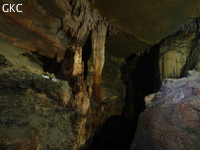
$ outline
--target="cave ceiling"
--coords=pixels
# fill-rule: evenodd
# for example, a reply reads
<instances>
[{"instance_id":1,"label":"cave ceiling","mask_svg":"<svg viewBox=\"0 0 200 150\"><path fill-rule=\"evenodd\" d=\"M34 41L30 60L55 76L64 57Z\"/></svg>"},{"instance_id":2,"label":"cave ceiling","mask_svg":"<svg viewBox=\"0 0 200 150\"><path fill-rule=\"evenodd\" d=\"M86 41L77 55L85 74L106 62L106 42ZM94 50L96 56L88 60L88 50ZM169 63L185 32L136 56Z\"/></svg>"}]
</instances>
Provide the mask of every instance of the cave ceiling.
<instances>
[{"instance_id":1,"label":"cave ceiling","mask_svg":"<svg viewBox=\"0 0 200 150\"><path fill-rule=\"evenodd\" d=\"M106 51L118 57L127 57L134 53L142 52L147 49L160 42L165 37L176 31L179 26L191 19L194 19L200 16L200 0L108 0L50 0L46 1L40 0L0 0L1 7L5 3L23 3L23 13L4 13L1 8L0 13L0 38L12 43L20 48L29 49L32 51L41 51L41 53L48 53L48 56L52 57L56 52L61 59L67 45L75 43L79 43L82 47L89 36L90 38L90 34L95 25L98 20L97 18L101 18L110 26L115 29L110 36L107 36L105 46Z\"/></svg>"},{"instance_id":2,"label":"cave ceiling","mask_svg":"<svg viewBox=\"0 0 200 150\"><path fill-rule=\"evenodd\" d=\"M114 37L110 38L107 38L106 42L106 46L107 50L113 51L111 49L115 50L117 55L118 54L122 56L129 55L132 52L136 52L140 51L140 52L158 43L165 37L170 33L174 31L182 24L193 18L193 19L200 16L200 0L108 0L90 0L91 5L99 11L106 22L118 28L123 31L133 36L126 36L121 32ZM124 55L120 53L120 51L123 51Z\"/></svg>"}]
</instances>

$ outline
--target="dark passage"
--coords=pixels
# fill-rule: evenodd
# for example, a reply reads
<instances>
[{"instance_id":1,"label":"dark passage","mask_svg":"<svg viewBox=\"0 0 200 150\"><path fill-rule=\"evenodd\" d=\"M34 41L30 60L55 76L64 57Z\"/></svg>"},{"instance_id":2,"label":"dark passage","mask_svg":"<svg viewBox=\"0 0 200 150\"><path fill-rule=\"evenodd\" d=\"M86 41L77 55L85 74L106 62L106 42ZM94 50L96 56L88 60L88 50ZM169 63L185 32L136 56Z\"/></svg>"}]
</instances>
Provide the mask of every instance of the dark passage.
<instances>
[{"instance_id":1,"label":"dark passage","mask_svg":"<svg viewBox=\"0 0 200 150\"><path fill-rule=\"evenodd\" d=\"M94 136L92 144L89 150L130 150L130 145L134 137L134 134L136 131L139 114L145 109L144 96L154 93L158 91L160 87L160 80L158 59L159 55L159 46L154 46L149 52L145 51L144 55L137 57L135 53L132 56L128 57L126 63L122 67L122 79L126 84L126 96L125 100L126 104L124 108L123 116L114 116L109 118L102 127L99 132L99 133Z\"/></svg>"},{"instance_id":2,"label":"dark passage","mask_svg":"<svg viewBox=\"0 0 200 150\"><path fill-rule=\"evenodd\" d=\"M92 54L92 48L91 47L92 43L90 38L88 36L88 38L85 44L82 49L83 50L82 53L82 60L84 63L84 78L86 81L88 67L87 63L89 59L91 54Z\"/></svg>"}]
</instances>

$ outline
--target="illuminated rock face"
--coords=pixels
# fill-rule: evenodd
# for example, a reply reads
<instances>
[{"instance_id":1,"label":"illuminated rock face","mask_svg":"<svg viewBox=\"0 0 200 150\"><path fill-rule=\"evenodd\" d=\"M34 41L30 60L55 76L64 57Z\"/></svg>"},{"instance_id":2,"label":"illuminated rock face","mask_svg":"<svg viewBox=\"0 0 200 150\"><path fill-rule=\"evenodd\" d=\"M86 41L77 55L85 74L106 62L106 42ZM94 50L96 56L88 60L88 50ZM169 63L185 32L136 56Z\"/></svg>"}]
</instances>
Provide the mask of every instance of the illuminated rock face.
<instances>
[{"instance_id":1,"label":"illuminated rock face","mask_svg":"<svg viewBox=\"0 0 200 150\"><path fill-rule=\"evenodd\" d=\"M140 116L136 134L133 141L131 146L131 150L137 149L139 150L153 149L157 150L164 149L170 150L171 149L184 149L182 150L191 149L199 149L199 134L200 136L199 127L199 104L199 89L200 77L198 72L198 76L191 76L187 78L177 79L165 79L160 89L157 93L150 95L145 98L145 102L146 108L144 112Z\"/></svg>"},{"instance_id":2,"label":"illuminated rock face","mask_svg":"<svg viewBox=\"0 0 200 150\"><path fill-rule=\"evenodd\" d=\"M79 44L83 46L86 39L91 31L94 30L97 23L100 17L96 10L89 9L89 5L86 0L80 0L69 3L69 1L59 0L51 0L47 2L39 0L31 0L27 1L21 1L22 5L21 7L22 11L21 13L14 12L6 13L0 8L0 31L1 39L8 41L14 45L27 50L37 52L42 55L45 55L52 58L57 54L58 60L64 59L63 58L67 45ZM2 0L0 2L1 6L6 2ZM12 2L16 3L19 2L15 0Z\"/></svg>"},{"instance_id":3,"label":"illuminated rock face","mask_svg":"<svg viewBox=\"0 0 200 150\"><path fill-rule=\"evenodd\" d=\"M100 85L101 78L101 74L104 66L105 58L105 44L107 29L107 25L103 23L105 22L100 22L97 27L97 29L93 31L92 36L92 50L93 56L94 72L93 85L93 89L92 93L94 101L95 100L102 101L102 89Z\"/></svg>"},{"instance_id":4,"label":"illuminated rock face","mask_svg":"<svg viewBox=\"0 0 200 150\"><path fill-rule=\"evenodd\" d=\"M192 70L193 69L198 70L199 68L199 41L199 32L194 32L190 34L186 34L186 36L183 32L173 36L172 36L168 38L161 44L160 43L159 55L160 77L161 81L166 78L174 78L185 77L188 70Z\"/></svg>"},{"instance_id":5,"label":"illuminated rock face","mask_svg":"<svg viewBox=\"0 0 200 150\"><path fill-rule=\"evenodd\" d=\"M82 48L78 45L67 48L64 59L62 61L60 71L61 79L56 79L55 75L47 72L43 72L42 68L43 64L35 54L27 52L4 41L1 41L2 46L1 51L6 57L0 54L0 80L1 84L0 89L0 93L4 95L0 97L0 101L4 102L5 106L12 99L13 103L9 107L13 113L18 109L18 113L14 114L19 115L21 119L30 125L26 125L22 127L15 122L21 121L13 115L9 116L9 112L4 118L6 119L0 121L6 124L9 119L14 121L9 125L16 127L16 130L9 130L7 126L0 128L2 131L0 134L0 148L23 148L28 146L32 148L42 148L79 149L83 147L87 140L98 131L94 129L102 125L107 119L113 115L121 115L123 110L125 93L125 84L120 79L120 63L124 61L110 56L107 60L111 59L112 63L106 63L101 77L109 76L110 78L105 78L101 85L103 90L103 96L101 101L92 100L92 94L88 93L87 89L91 88L93 84L89 87L85 84L82 57ZM32 138L32 136L37 137L23 143L19 140L15 140L11 139L14 143L10 144L10 137L6 135L3 131L15 133L9 135L25 140L28 136ZM115 67L109 69L111 64L115 63ZM14 105L22 104L19 109ZM19 136L17 130L24 134ZM19 93L11 93L18 89ZM6 94L3 89L9 89ZM1 110L5 109L3 104L0 109ZM24 109L27 115L22 115ZM114 69L116 74L111 73ZM30 146L29 143L36 143ZM92 68L94 68L93 61L92 62ZM10 49L9 53L5 50ZM18 94L24 92L24 95ZM36 118L40 118L42 120L37 120ZM37 116L34 120L33 116ZM90 78L88 74L87 78ZM54 140L53 137L57 137ZM56 124L53 123L55 120ZM35 97L37 101L34 100Z\"/></svg>"},{"instance_id":6,"label":"illuminated rock face","mask_svg":"<svg viewBox=\"0 0 200 150\"><path fill-rule=\"evenodd\" d=\"M70 81L71 78L75 76L82 75L84 70L83 68L84 68L82 60L82 49L81 47L77 45L78 46L67 47L65 53L64 59L62 60L61 67L60 69L61 73L62 76L65 80Z\"/></svg>"}]
</instances>

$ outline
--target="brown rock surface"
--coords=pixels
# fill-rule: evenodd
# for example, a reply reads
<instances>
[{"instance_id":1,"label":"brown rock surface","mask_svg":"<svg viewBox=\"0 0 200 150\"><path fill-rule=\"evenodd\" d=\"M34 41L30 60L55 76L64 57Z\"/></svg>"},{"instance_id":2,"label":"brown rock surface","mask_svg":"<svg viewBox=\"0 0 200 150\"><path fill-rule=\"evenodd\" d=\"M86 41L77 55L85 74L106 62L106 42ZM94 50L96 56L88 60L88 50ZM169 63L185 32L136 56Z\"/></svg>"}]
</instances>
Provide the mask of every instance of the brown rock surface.
<instances>
[{"instance_id":1,"label":"brown rock surface","mask_svg":"<svg viewBox=\"0 0 200 150\"><path fill-rule=\"evenodd\" d=\"M67 66L63 64L63 68L68 67L72 68L72 74L66 81L56 78L55 75L43 71L44 63L41 58L45 60L42 56L35 54L14 46L5 41L2 41L1 53L6 56L0 55L0 95L7 96L4 98L0 97L0 100L9 106L12 115L5 115L5 120L14 120L11 126L16 127L16 130L10 131L6 121L3 121L3 127L1 129L9 133L14 132L10 135L17 139L19 138L23 140L13 140L4 132L0 133L0 145L4 148L16 148L18 149L26 147L32 148L36 147L41 148L80 149L90 137L92 138L97 131L96 129L104 123L109 117L122 114L124 103L123 99L125 96L125 85L120 79L120 64L124 60L110 56L109 57L116 68L110 69L109 63L106 63L103 73L104 82L102 82L103 88L103 102L97 102L93 100L89 96L86 85L84 80L82 56L82 48L78 46L69 47L72 53L73 62ZM17 122L24 118L30 124L19 129ZM27 116L21 116L15 120L13 115L12 114L16 113L16 115L21 114L24 108L26 110ZM35 125L35 123L49 125L44 134L42 127ZM70 117L56 120L57 124L53 122L58 116L61 118L65 117L65 113ZM23 103L19 110L14 104ZM69 130L62 132L68 124L70 125ZM64 64L68 64L65 59L61 62ZM106 76L110 76L110 79L106 81ZM0 110L4 111L4 104ZM36 120L38 115L41 120ZM58 109L63 113L57 113ZM93 63L91 63L91 68L93 68ZM33 100L36 96L37 101ZM22 99L20 93L24 96ZM23 134L20 134L16 131L19 131ZM68 137L64 134L69 134L69 137ZM35 140L32 136L37 137ZM29 136L31 139L26 140ZM52 117L52 121L48 119ZM12 101L8 104L7 101ZM4 93L5 90L9 90L8 91ZM33 106L35 109L31 110ZM45 106L43 111L43 105ZM49 114L51 117L47 117ZM27 141L23 143L22 141Z\"/></svg>"},{"instance_id":2,"label":"brown rock surface","mask_svg":"<svg viewBox=\"0 0 200 150\"><path fill-rule=\"evenodd\" d=\"M62 107L68 103L63 104L58 101L62 100L62 95L63 91L67 97L71 96L70 88L67 82L56 81L52 81L44 78L39 74L34 73L25 67L14 67L10 66L8 62L1 56L0 71L0 99L1 103L0 110L0 149L62 149L78 149L83 146L90 135L90 129L88 126L86 129L86 121L79 111L75 110L70 110L69 107ZM64 92L62 89L63 86Z\"/></svg>"},{"instance_id":3,"label":"brown rock surface","mask_svg":"<svg viewBox=\"0 0 200 150\"><path fill-rule=\"evenodd\" d=\"M106 52L105 57L105 63L104 67L102 71L101 79L102 95L102 102L101 100L100 104L94 103L94 108L98 108L98 105L101 105L102 109L101 111L103 114L103 119L101 119L105 121L108 118L112 116L118 115L122 115L123 109L125 104L123 99L124 99L126 95L125 90L126 92L126 87L124 83L121 79L121 65L124 61L124 59L122 58L115 57L110 54ZM88 72L86 85L90 88L93 84L93 77L94 73L93 64L93 57L91 56L88 62Z\"/></svg>"},{"instance_id":4,"label":"brown rock surface","mask_svg":"<svg viewBox=\"0 0 200 150\"><path fill-rule=\"evenodd\" d=\"M100 84L102 71L104 66L105 60L105 45L107 29L107 25L103 22L100 22L96 30L92 32L92 52L93 56L94 72L93 80L92 93L93 99L97 101L102 101L102 89Z\"/></svg>"},{"instance_id":5,"label":"brown rock surface","mask_svg":"<svg viewBox=\"0 0 200 150\"><path fill-rule=\"evenodd\" d=\"M145 150L149 149L160 150L170 150L174 149L185 150L192 149L190 150L195 150L200 148L199 140L200 136L199 125L199 118L200 114L199 107L199 96L200 78L200 74L197 76L191 76L187 78L177 79L164 79L162 86L158 92L145 98L145 102L146 108L144 112L140 115L136 134L133 141L131 146L131 150Z\"/></svg>"},{"instance_id":6,"label":"brown rock surface","mask_svg":"<svg viewBox=\"0 0 200 150\"><path fill-rule=\"evenodd\" d=\"M5 13L1 8L0 11L0 38L11 43L16 46L27 50L37 52L42 55L44 55L53 58L56 53L59 61L63 58L66 46L71 44L78 43L82 46L84 45L85 41L88 36L90 31L94 30L96 25L99 18L98 14L95 10L91 10L86 0L80 0L69 3L69 1L59 0L49 0L48 2L39 0L20 1L14 0L9 3L19 3L23 4L22 9L22 13L13 12L9 13ZM0 0L0 6L7 2Z\"/></svg>"},{"instance_id":7,"label":"brown rock surface","mask_svg":"<svg viewBox=\"0 0 200 150\"><path fill-rule=\"evenodd\" d=\"M63 58L66 46L78 43L83 46L91 31L95 31L101 19L109 25L108 30L108 34L110 37L106 42L106 49L112 54L119 57L126 57L135 52L141 52L150 47L154 44L159 42L164 38L179 31L179 28L184 31L184 23L191 19L199 18L200 12L198 8L200 2L187 0L165 1L160 2L159 0L143 1L138 0L133 2L127 1L113 1L115 0L108 1L102 0L104 1L95 0L94 4L86 0L72 0L68 1L62 0L49 0L48 2L41 0L31 0L27 1L23 0L16 0L10 1L0 0L0 6L7 2L8 3L22 3L22 13L4 13L0 8L0 38L11 43L16 46L30 51L34 51L53 58L56 53L59 61ZM196 24L194 28L198 28Z\"/></svg>"},{"instance_id":8,"label":"brown rock surface","mask_svg":"<svg viewBox=\"0 0 200 150\"><path fill-rule=\"evenodd\" d=\"M116 26L122 30L133 35L138 39L147 43L154 44L162 40L162 38L171 32L177 29L179 25L180 25L192 18L200 17L200 12L199 8L200 2L197 0L193 1L189 0L167 0L169 1L151 0L148 1L144 0L136 0L132 1L126 0L109 0L111 1L103 0L90 0L91 4L100 11L101 15L105 18L106 22L115 26Z\"/></svg>"}]
</instances>

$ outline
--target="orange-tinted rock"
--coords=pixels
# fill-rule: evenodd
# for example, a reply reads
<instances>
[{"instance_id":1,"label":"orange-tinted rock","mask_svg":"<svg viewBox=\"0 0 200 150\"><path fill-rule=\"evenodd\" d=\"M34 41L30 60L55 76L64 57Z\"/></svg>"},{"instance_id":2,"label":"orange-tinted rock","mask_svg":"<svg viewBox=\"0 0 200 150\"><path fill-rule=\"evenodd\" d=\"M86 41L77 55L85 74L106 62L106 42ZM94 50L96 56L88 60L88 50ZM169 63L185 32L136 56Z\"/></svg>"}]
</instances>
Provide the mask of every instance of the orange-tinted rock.
<instances>
[{"instance_id":1,"label":"orange-tinted rock","mask_svg":"<svg viewBox=\"0 0 200 150\"><path fill-rule=\"evenodd\" d=\"M102 89L100 84L101 78L102 68L103 70L105 59L105 41L106 39L107 25L103 23L105 22L101 22L97 25L97 29L92 31L92 43L93 59L94 69L93 86L93 91L92 89L93 95L93 99L98 101L102 101Z\"/></svg>"},{"instance_id":2,"label":"orange-tinted rock","mask_svg":"<svg viewBox=\"0 0 200 150\"><path fill-rule=\"evenodd\" d=\"M83 74L84 66L82 65L84 65L82 61L82 48L77 45L78 46L67 47L65 53L63 61L62 59L61 67L60 72L61 70L61 74L65 80L70 81L70 79L74 76L79 76Z\"/></svg>"},{"instance_id":3,"label":"orange-tinted rock","mask_svg":"<svg viewBox=\"0 0 200 150\"><path fill-rule=\"evenodd\" d=\"M23 1L22 12L20 13L15 12L7 13L3 12L0 8L0 31L1 39L11 42L14 45L27 50L37 52L42 55L45 55L49 57L53 58L56 53L59 61L63 58L65 51L66 46L70 44L79 43L83 46L87 37L96 24L100 17L99 16L96 10L90 11L91 10L87 1L83 0L79 0L73 3L69 3L68 1L60 0L49 0L48 2L44 1L36 0L32 0L28 1ZM1 0L0 3L1 7L5 2ZM18 1L14 0L13 3L18 3Z\"/></svg>"},{"instance_id":4,"label":"orange-tinted rock","mask_svg":"<svg viewBox=\"0 0 200 150\"><path fill-rule=\"evenodd\" d=\"M102 124L106 121L105 120L112 116L118 115L122 115L123 109L125 104L124 100L126 93L126 87L122 80L121 79L121 74L120 69L121 65L124 60L124 59L116 57L113 57L111 54L107 53L105 55L105 62L101 75L101 83L100 83L102 90L102 101L95 101L91 99L91 104L92 122L97 126ZM88 62L88 66L87 79L86 83L88 87L90 97L92 97L92 92L93 92L92 88L93 84L94 67L93 62L93 57L91 54L91 57Z\"/></svg>"}]
</instances>

